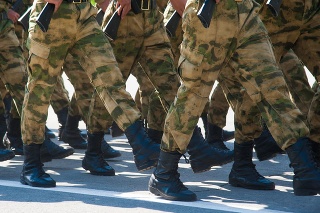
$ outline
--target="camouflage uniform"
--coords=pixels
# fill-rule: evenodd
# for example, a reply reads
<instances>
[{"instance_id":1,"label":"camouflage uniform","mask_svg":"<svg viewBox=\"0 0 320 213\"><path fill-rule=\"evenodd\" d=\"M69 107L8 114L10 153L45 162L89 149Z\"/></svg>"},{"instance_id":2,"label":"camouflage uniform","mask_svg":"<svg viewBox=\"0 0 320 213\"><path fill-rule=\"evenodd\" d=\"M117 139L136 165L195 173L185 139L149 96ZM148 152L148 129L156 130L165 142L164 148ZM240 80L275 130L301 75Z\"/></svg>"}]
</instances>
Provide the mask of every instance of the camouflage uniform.
<instances>
[{"instance_id":1,"label":"camouflage uniform","mask_svg":"<svg viewBox=\"0 0 320 213\"><path fill-rule=\"evenodd\" d=\"M271 38L271 40L274 45L277 63L279 62L292 98L294 102L304 115L306 118L309 110L314 92L310 86L304 69L304 65L297 56L292 50L288 47L282 47L287 41L282 41L275 45L273 40L277 41L277 33L273 32L285 26L280 22L289 22L282 19L284 18L277 18L275 19L266 6L264 2L261 12L261 20L265 23ZM240 143L251 140L259 136L262 129L257 126L261 123L260 119L261 115L256 106L254 106L252 102L245 99L240 98L233 101L243 101L243 103L236 104L238 112L247 116L239 116L235 115L237 120L236 131L236 141ZM285 48L287 51L283 51L281 56L277 55L277 48ZM290 8L289 6L281 7L281 11L285 8ZM228 88L223 88L227 94L228 92ZM285 39L288 37L284 36L278 39ZM229 81L228 87L233 87ZM256 126L252 125L255 119ZM233 93L237 93L236 91L231 89ZM228 97L233 97L230 93ZM233 94L235 98L238 95ZM290 31L291 28L286 28ZM291 15L287 14L287 16L293 16ZM273 21L278 19L280 21ZM247 119L249 115L251 118ZM298 8L296 11L300 11ZM274 23L275 27L272 27Z\"/></svg>"},{"instance_id":2,"label":"camouflage uniform","mask_svg":"<svg viewBox=\"0 0 320 213\"><path fill-rule=\"evenodd\" d=\"M206 103L213 84L220 72L219 84L226 80L231 80L238 87L238 91L249 96L255 105L257 105L267 123L268 127L274 131L274 136L283 149L295 142L298 138L308 135L309 131L303 120L302 114L290 100L286 84L281 71L277 66L265 27L257 15L258 5L249 0L238 2L231 0L223 1L217 4L211 24L208 29L203 28L195 12L200 6L196 0L189 0L185 9L183 26L184 38L181 48L180 66L178 71L183 81L178 91L177 98L171 107L167 116L162 146L163 150L173 151L178 149L181 153L185 152L193 130ZM262 51L256 53L251 49L258 49Z\"/></svg>"},{"instance_id":3,"label":"camouflage uniform","mask_svg":"<svg viewBox=\"0 0 320 213\"><path fill-rule=\"evenodd\" d=\"M0 11L1 15L0 26L0 45L1 49L0 58L0 66L1 73L0 77L6 88L10 93L14 100L14 102L19 114L22 108L22 104L25 92L25 87L27 80L27 75L26 70L25 61L19 41L18 37L15 33L15 27L11 20L4 18L6 17L2 14L6 14L7 9L12 6L5 1L1 0L0 3Z\"/></svg>"},{"instance_id":4,"label":"camouflage uniform","mask_svg":"<svg viewBox=\"0 0 320 213\"><path fill-rule=\"evenodd\" d=\"M319 57L318 50L320 47L319 37L320 19L320 1L308 0L294 0L292 1L286 1L282 2L280 15L276 18L272 17L271 13L267 10L267 6L263 5L260 14L260 16L269 32L271 40L274 46L274 50L277 62L281 59L285 53L291 48L316 79L319 83ZM318 113L318 99L319 95L316 93L312 101L310 103L310 92L303 91L301 87L301 91L298 93L300 98L306 103L303 108L311 103L310 110L308 116L308 121L310 125L310 129L311 133L310 137L313 141L320 142L320 135L318 131L320 123ZM298 75L293 78L295 79L299 79ZM303 109L304 113L307 109Z\"/></svg>"},{"instance_id":5,"label":"camouflage uniform","mask_svg":"<svg viewBox=\"0 0 320 213\"><path fill-rule=\"evenodd\" d=\"M29 26L30 57L29 62L30 72L26 95L24 101L22 117L22 131L24 143L29 144L33 143L38 144L42 143L44 136L44 124L47 117L49 101L55 87L58 78L61 74L61 68L68 53L72 55L76 60L80 61L104 104L114 119L119 124L120 128L125 129L140 118L140 113L136 107L129 93L125 91L125 84L110 45L95 19L96 9L88 2L78 4L63 2L57 12L53 15L48 32L43 33L36 24L36 19L46 2L39 0L33 2ZM62 41L61 34L66 35ZM66 18L64 14L70 14Z\"/></svg>"},{"instance_id":6,"label":"camouflage uniform","mask_svg":"<svg viewBox=\"0 0 320 213\"><path fill-rule=\"evenodd\" d=\"M207 114L208 120L211 124L215 124L221 128L225 127L226 123L226 117L228 112L229 106L229 105L224 95L223 91L218 84L217 87L212 94L212 95L208 103L205 107L203 113ZM175 62L176 66L178 65L178 61L180 56L180 49L179 47L183 39L183 34L181 26L181 20L179 24L174 36L170 37L170 39L174 55ZM169 2L164 13L165 18L164 22L167 23L173 12L175 11L170 2Z\"/></svg>"},{"instance_id":7,"label":"camouflage uniform","mask_svg":"<svg viewBox=\"0 0 320 213\"><path fill-rule=\"evenodd\" d=\"M179 83L178 77L173 62L173 57L169 40L166 33L163 22L163 16L158 10L155 1L151 1L151 10L145 10L138 14L134 14L133 12L129 12L124 19L121 20L116 39L111 42L113 49L121 71L125 80L129 77L130 74L136 74L138 80L140 73L132 73L138 62L142 68L140 71L148 79L152 82L153 89L151 95L155 100L149 99L149 107L153 108L147 112L153 111L153 118L148 118L148 122L153 119L154 121L149 123L149 127L157 130L162 131L163 124L160 123L164 120L163 109L167 109L174 99ZM102 29L104 27L112 15L116 10L116 1L111 1L109 6L105 13L105 16L102 25ZM157 96L161 97L161 104L152 104L153 101L158 102Z\"/></svg>"}]
</instances>

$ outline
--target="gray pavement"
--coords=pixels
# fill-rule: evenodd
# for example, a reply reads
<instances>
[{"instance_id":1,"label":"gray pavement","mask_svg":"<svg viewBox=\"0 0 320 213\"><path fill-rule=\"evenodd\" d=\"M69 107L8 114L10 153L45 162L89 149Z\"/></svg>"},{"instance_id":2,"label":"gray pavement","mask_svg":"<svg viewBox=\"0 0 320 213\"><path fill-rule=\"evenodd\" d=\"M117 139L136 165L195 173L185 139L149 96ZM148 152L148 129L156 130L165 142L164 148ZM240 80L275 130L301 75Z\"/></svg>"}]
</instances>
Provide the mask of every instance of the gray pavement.
<instances>
[{"instance_id":1,"label":"gray pavement","mask_svg":"<svg viewBox=\"0 0 320 213\"><path fill-rule=\"evenodd\" d=\"M81 168L81 161L84 155L84 150L77 150L73 155L66 158L45 163L44 168L57 182L57 187L45 189L26 186L20 184L19 177L24 157L18 156L8 161L0 162L0 213L31 212L35 213L72 212L119 212L123 213L134 212L204 212L285 212L320 213L320 196L313 196L301 197L293 195L292 182L293 174L286 155L280 155L269 161L259 162L254 155L257 170L263 175L276 182L276 189L272 191L259 191L233 187L228 184L228 176L232 163L219 167L213 167L210 171L198 174L194 174L183 158L180 160L179 169L181 179L187 187L197 194L199 200L195 202L173 202L162 199L149 193L147 189L148 180L152 171L138 172L134 164L131 149L125 137L112 138L106 134L105 139L116 149L121 151L122 156L108 161L111 166L116 170L116 177L93 176ZM56 117L50 108L47 126L57 133L58 126ZM232 113L228 117L227 129L232 129ZM67 146L63 142L53 139L56 144ZM233 140L226 144L233 150ZM80 128L84 129L85 124L81 123ZM136 91L132 87L130 91Z\"/></svg>"}]
</instances>

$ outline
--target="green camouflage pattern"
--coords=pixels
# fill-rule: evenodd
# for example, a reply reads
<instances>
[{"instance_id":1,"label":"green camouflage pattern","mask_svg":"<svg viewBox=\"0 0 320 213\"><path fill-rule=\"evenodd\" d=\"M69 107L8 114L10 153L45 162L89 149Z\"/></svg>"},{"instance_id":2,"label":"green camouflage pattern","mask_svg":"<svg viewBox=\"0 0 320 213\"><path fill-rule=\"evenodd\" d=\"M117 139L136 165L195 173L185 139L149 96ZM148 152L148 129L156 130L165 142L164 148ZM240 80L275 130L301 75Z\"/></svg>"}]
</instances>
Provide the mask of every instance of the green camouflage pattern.
<instances>
[{"instance_id":1,"label":"green camouflage pattern","mask_svg":"<svg viewBox=\"0 0 320 213\"><path fill-rule=\"evenodd\" d=\"M142 86L141 90L147 89L146 94L152 94L149 97L148 118L147 118L149 127L158 130L162 130L165 117L165 111L173 101L179 84L179 81L173 61L173 56L170 43L164 27L163 16L156 7L154 9L143 11L137 15L130 11L126 17L121 20L117 34L117 38L113 41L110 41L120 68L125 80L132 74L138 79L138 83ZM106 11L102 24L103 29L116 9L116 1L112 1ZM141 78L146 79L149 85L141 85L146 82L139 79ZM133 72L139 62L141 68ZM160 105L159 98L162 100Z\"/></svg>"},{"instance_id":2,"label":"green camouflage pattern","mask_svg":"<svg viewBox=\"0 0 320 213\"><path fill-rule=\"evenodd\" d=\"M222 88L217 88L219 89L214 90L209 100L209 102L205 107L203 113L206 113L208 118L208 122L209 122L218 126L222 128L225 127L226 123L226 116L228 112L229 106L229 105L225 97ZM182 25L182 19L181 19L177 29L175 32L175 36L169 37L171 43L174 56L175 65L178 66L178 62L180 57L180 45L183 39L183 33L181 25ZM170 2L169 2L165 10L164 15L164 21L166 25L170 18L174 11L175 11Z\"/></svg>"},{"instance_id":3,"label":"green camouflage pattern","mask_svg":"<svg viewBox=\"0 0 320 213\"><path fill-rule=\"evenodd\" d=\"M181 54L178 72L181 76L182 82L177 94L177 98L171 106L167 116L161 148L166 151L178 150L182 153L186 152L191 136L206 103L214 82L220 74L219 81L221 85L230 80L237 87L235 93L231 93L237 98L248 96L252 102L253 106L257 106L262 116L280 147L285 148L294 143L298 138L309 135L309 130L305 123L301 112L291 101L286 83L282 72L277 65L267 31L258 15L259 5L250 0L239 2L232 0L225 0L216 5L209 29L204 28L197 17L197 11L202 2L195 0L188 0L183 17L182 28L184 32L184 36L181 46ZM243 116L236 111L237 116ZM235 122L236 128L240 128Z\"/></svg>"},{"instance_id":4,"label":"green camouflage pattern","mask_svg":"<svg viewBox=\"0 0 320 213\"><path fill-rule=\"evenodd\" d=\"M207 111L207 118L209 123L214 124L220 127L220 128L224 128L226 125L226 119L228 112L229 108L229 104L221 87L218 83L212 94L209 101L209 105Z\"/></svg>"},{"instance_id":5,"label":"green camouflage pattern","mask_svg":"<svg viewBox=\"0 0 320 213\"><path fill-rule=\"evenodd\" d=\"M16 112L15 118L19 118L21 112L25 91L25 86L27 81L26 62L22 52L18 37L15 33L14 25L11 20L0 20L0 50L1 48L0 57L0 78L6 89L9 92L13 99L14 105L16 108ZM1 6L3 3L1 0Z\"/></svg>"},{"instance_id":6,"label":"green camouflage pattern","mask_svg":"<svg viewBox=\"0 0 320 213\"><path fill-rule=\"evenodd\" d=\"M158 94L150 80L144 72L142 67L141 66L139 62L138 65L136 69L134 69L132 73L136 78L139 85L138 91L137 91L135 99L136 103L139 103L140 107L138 106L142 114L142 118L146 120L149 128L160 131L163 131L164 123L164 119L166 115L166 111L165 111Z\"/></svg>"},{"instance_id":7,"label":"green camouflage pattern","mask_svg":"<svg viewBox=\"0 0 320 213\"><path fill-rule=\"evenodd\" d=\"M260 12L260 16L269 32L271 40L274 46L274 50L277 61L279 61L284 54L291 48L297 56L313 75L318 83L320 79L320 64L319 60L320 38L319 39L320 31L320 0L293 0L282 2L280 14L277 18L272 17L271 13L265 5L263 5ZM305 107L310 106L308 117L308 121L310 128L310 137L313 141L320 142L320 135L319 131L320 125L320 117L318 113L319 103L319 97L318 90L311 101L312 105L305 105ZM301 90L300 97L306 98L310 97L308 93L303 93L307 90ZM305 112L308 109L304 109Z\"/></svg>"},{"instance_id":8,"label":"green camouflage pattern","mask_svg":"<svg viewBox=\"0 0 320 213\"><path fill-rule=\"evenodd\" d=\"M125 129L140 118L140 113L130 95L125 89L125 83L122 75L115 58L111 46L94 17L97 11L89 2L77 4L62 2L58 10L53 14L48 31L44 33L40 29L36 23L36 19L46 2L39 0L35 0L32 7L30 18L28 43L30 54L29 61L29 76L26 93L23 105L22 118L22 136L24 143L29 144L33 143L42 144L44 137L44 125L47 118L49 102L58 78L62 72L61 68L64 64L65 58L70 53L74 59L79 61L89 77L103 103L113 118L122 129Z\"/></svg>"},{"instance_id":9,"label":"green camouflage pattern","mask_svg":"<svg viewBox=\"0 0 320 213\"><path fill-rule=\"evenodd\" d=\"M63 76L58 76L56 85L53 93L51 97L50 103L55 113L59 112L61 110L66 107L68 107L70 102L69 98L69 94L66 88L65 89L64 81L62 77Z\"/></svg>"},{"instance_id":10,"label":"green camouflage pattern","mask_svg":"<svg viewBox=\"0 0 320 213\"><path fill-rule=\"evenodd\" d=\"M311 87L308 80L305 69L304 70L304 65L293 51L289 50L280 60L280 67L283 72L292 98L294 102L304 115L305 115L306 119L309 111L309 107L311 104L312 99L315 93Z\"/></svg>"}]
</instances>

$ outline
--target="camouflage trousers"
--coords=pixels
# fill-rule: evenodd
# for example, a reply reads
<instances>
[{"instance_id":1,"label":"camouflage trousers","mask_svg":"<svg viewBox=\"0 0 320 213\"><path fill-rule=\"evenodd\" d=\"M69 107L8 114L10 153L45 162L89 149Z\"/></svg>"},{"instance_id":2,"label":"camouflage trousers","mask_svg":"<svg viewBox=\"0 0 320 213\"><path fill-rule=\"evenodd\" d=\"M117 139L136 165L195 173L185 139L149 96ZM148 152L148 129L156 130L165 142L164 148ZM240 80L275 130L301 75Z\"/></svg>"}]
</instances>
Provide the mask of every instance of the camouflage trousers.
<instances>
[{"instance_id":1,"label":"camouflage trousers","mask_svg":"<svg viewBox=\"0 0 320 213\"><path fill-rule=\"evenodd\" d=\"M260 16L264 23L268 31L274 47L274 53L278 62L285 53L292 49L298 57L313 75L318 83L320 79L320 57L319 53L320 43L320 0L294 0L292 1L283 1L282 3L281 12L277 18L272 17L270 12L264 4L260 12ZM306 102L312 104L307 104L301 107L306 107L310 106L308 114L308 121L310 129L310 137L313 141L320 142L320 135L319 131L320 126L319 95L317 91L312 100ZM308 91L307 93L302 90L299 96L302 100L310 97ZM301 111L306 111L309 109L304 109Z\"/></svg>"},{"instance_id":2,"label":"camouflage trousers","mask_svg":"<svg viewBox=\"0 0 320 213\"><path fill-rule=\"evenodd\" d=\"M136 77L139 87L136 93L135 100L142 114L142 118L146 120L148 128L160 131L163 131L164 123L164 119L166 115L166 111L162 105L159 95L151 81L145 73L142 68L140 64L138 64L137 68L133 70L132 75Z\"/></svg>"},{"instance_id":3,"label":"camouflage trousers","mask_svg":"<svg viewBox=\"0 0 320 213\"><path fill-rule=\"evenodd\" d=\"M209 28L204 28L197 16L197 10L200 4L195 0L188 0L184 13L182 26L184 35L181 45L181 57L178 71L183 82L178 91L176 99L170 108L166 120L163 138L162 149L170 151L178 150L183 154L186 150L193 131L205 105L215 80L219 77L219 82L223 88L224 81L232 81L237 87L237 91L231 93L236 98L242 98L248 96L253 105L257 106L268 127L281 147L285 148L294 143L297 139L309 135L309 130L305 123L301 112L291 101L286 83L282 72L277 65L266 29L258 16L259 5L250 0L239 2L232 0L221 1L216 7ZM243 116L240 112L234 111L236 115Z\"/></svg>"},{"instance_id":4,"label":"camouflage trousers","mask_svg":"<svg viewBox=\"0 0 320 213\"><path fill-rule=\"evenodd\" d=\"M25 87L27 80L26 64L19 41L18 37L15 33L14 26L12 22L8 20L1 20L0 23L0 74L0 78L7 91L9 92L13 99L13 102L16 108L15 115L16 119L20 117L21 110L25 92Z\"/></svg>"},{"instance_id":5,"label":"camouflage trousers","mask_svg":"<svg viewBox=\"0 0 320 213\"><path fill-rule=\"evenodd\" d=\"M210 102L206 105L204 109L203 114L207 114L208 122L216 125L222 128L225 127L226 123L226 117L228 112L229 106L228 102L225 97L223 91L220 86L216 86L218 87L213 91L212 95L208 101ZM174 35L170 37L169 36L172 47L174 56L175 65L178 66L178 62L180 57L180 45L183 39L183 32L181 27L182 23L182 20L179 21L178 27L174 33ZM169 20L169 19L173 13L175 11L170 2L169 2L164 12L164 21L166 24Z\"/></svg>"},{"instance_id":6,"label":"camouflage trousers","mask_svg":"<svg viewBox=\"0 0 320 213\"><path fill-rule=\"evenodd\" d=\"M36 19L45 4L44 1L37 0L33 2L29 25L29 40L30 44L29 51L29 78L25 97L23 105L22 118L22 136L24 143L28 144L35 143L41 144L44 138L44 126L47 116L50 99L58 79L61 74L66 55L71 54L74 59L80 62L89 77L104 105L121 128L125 129L140 118L140 113L129 93L125 91L125 84L112 50L112 48L94 17L97 11L89 2L77 4L62 2L58 10L54 13L47 33L42 32L36 24Z\"/></svg>"},{"instance_id":7,"label":"camouflage trousers","mask_svg":"<svg viewBox=\"0 0 320 213\"><path fill-rule=\"evenodd\" d=\"M148 106L148 120L149 128L153 128L162 132L165 115L165 112L173 101L179 84L179 82L175 67L173 63L173 57L169 40L166 33L163 22L163 15L156 9L151 9L135 15L133 12L129 12L125 18L121 20L116 39L111 42L115 56L119 64L119 67L125 80L132 74L137 78L142 90L147 89L146 94L150 94ZM116 1L112 1L106 11L102 26L103 28L116 10L115 5ZM133 72L138 64L142 68ZM143 77L146 81L141 80ZM161 101L159 103L159 96ZM96 106L91 108L97 108Z\"/></svg>"},{"instance_id":8,"label":"camouflage trousers","mask_svg":"<svg viewBox=\"0 0 320 213\"><path fill-rule=\"evenodd\" d=\"M50 103L55 113L59 112L61 110L69 105L69 96L68 92L65 88L64 83L62 77L59 77L57 83L56 87L53 94L52 95ZM20 43L20 48L21 46L23 54L26 60L30 56L26 47L26 33L23 28L20 24L16 24L15 27L15 32L18 38ZM18 118L13 115L13 118ZM21 106L22 104L22 100L21 100Z\"/></svg>"}]
</instances>

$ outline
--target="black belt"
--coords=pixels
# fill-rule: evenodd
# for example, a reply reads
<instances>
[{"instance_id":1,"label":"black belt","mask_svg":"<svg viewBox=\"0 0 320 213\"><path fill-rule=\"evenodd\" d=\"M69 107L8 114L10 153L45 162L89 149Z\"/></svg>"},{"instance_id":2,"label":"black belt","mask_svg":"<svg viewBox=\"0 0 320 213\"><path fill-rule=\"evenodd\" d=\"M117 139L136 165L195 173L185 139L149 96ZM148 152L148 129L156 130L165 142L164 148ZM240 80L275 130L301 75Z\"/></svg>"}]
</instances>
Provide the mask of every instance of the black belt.
<instances>
[{"instance_id":1,"label":"black belt","mask_svg":"<svg viewBox=\"0 0 320 213\"><path fill-rule=\"evenodd\" d=\"M76 3L74 4L80 3L84 3L90 1L88 0L63 0L69 3Z\"/></svg>"},{"instance_id":2,"label":"black belt","mask_svg":"<svg viewBox=\"0 0 320 213\"><path fill-rule=\"evenodd\" d=\"M142 11L147 10L155 9L157 7L156 0L136 0L139 6Z\"/></svg>"}]
</instances>

